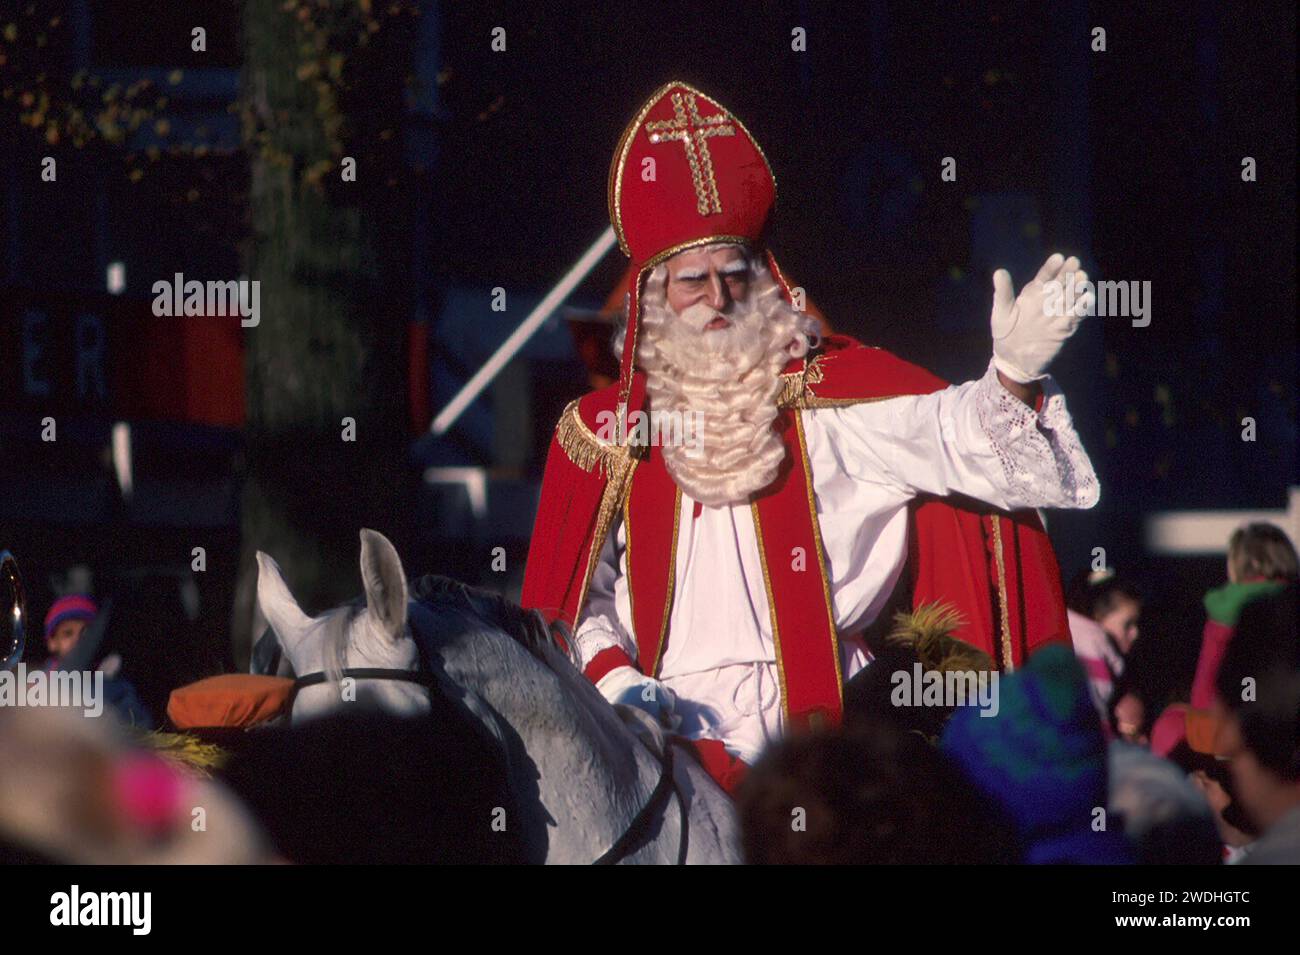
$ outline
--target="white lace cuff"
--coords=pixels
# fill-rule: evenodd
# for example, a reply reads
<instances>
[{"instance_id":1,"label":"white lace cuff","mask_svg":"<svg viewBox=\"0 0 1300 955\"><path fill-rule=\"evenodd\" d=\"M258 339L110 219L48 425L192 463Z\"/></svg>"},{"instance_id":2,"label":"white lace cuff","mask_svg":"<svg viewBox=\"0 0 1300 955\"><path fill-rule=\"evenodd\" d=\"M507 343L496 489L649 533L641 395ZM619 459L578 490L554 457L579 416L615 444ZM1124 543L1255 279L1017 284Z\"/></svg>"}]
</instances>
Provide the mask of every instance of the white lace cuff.
<instances>
[{"instance_id":1,"label":"white lace cuff","mask_svg":"<svg viewBox=\"0 0 1300 955\"><path fill-rule=\"evenodd\" d=\"M574 634L572 645L575 666L582 672L600 652L613 647L617 647L623 650L633 662L638 657L635 642L604 614L593 614L583 618Z\"/></svg>"},{"instance_id":2,"label":"white lace cuff","mask_svg":"<svg viewBox=\"0 0 1300 955\"><path fill-rule=\"evenodd\" d=\"M1014 498L1024 507L1089 508L1098 503L1099 483L1091 463L1075 431L1062 392L1050 376L1041 380L1044 396L1041 411L1036 411L1004 388L998 379L995 366L991 361L988 370L977 386L976 406L979 423L992 445Z\"/></svg>"}]
</instances>

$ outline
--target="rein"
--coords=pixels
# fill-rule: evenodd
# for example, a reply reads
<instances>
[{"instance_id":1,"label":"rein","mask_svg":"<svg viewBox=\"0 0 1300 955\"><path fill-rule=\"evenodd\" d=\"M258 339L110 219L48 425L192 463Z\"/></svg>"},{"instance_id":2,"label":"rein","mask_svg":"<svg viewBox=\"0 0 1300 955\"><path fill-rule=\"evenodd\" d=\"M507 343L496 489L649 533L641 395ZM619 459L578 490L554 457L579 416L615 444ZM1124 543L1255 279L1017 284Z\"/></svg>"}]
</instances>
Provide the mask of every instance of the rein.
<instances>
[{"instance_id":1,"label":"rein","mask_svg":"<svg viewBox=\"0 0 1300 955\"><path fill-rule=\"evenodd\" d=\"M613 865L625 859L636 843L648 838L652 820L666 810L667 802L672 795L676 794L681 820L681 834L676 865L685 865L689 841L689 822L685 799L676 785L673 775L672 743L668 742L660 759L662 772L659 781L646 803L634 818L627 829L608 850L594 861L591 865Z\"/></svg>"},{"instance_id":2,"label":"rein","mask_svg":"<svg viewBox=\"0 0 1300 955\"><path fill-rule=\"evenodd\" d=\"M414 683L431 690L436 686L436 680L432 675L418 671L378 668L349 668L341 671L340 676L344 678L385 680ZM330 679L326 671L317 671L295 678L293 688L293 695L303 688L324 684Z\"/></svg>"}]
</instances>

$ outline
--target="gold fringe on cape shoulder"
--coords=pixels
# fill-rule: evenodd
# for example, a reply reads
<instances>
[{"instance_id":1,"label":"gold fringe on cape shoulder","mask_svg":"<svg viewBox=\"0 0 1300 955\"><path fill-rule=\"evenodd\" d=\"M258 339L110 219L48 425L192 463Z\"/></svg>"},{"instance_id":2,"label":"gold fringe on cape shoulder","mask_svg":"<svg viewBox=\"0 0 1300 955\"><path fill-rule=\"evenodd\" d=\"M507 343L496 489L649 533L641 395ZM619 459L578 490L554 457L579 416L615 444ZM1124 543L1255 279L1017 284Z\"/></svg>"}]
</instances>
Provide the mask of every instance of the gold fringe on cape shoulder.
<instances>
[{"instance_id":1,"label":"gold fringe on cape shoulder","mask_svg":"<svg viewBox=\"0 0 1300 955\"><path fill-rule=\"evenodd\" d=\"M886 638L890 644L913 647L925 669L942 672L957 671L992 671L996 668L992 658L980 649L950 635L963 621L960 612L946 602L933 602L920 605L912 611L901 611L895 615L893 628Z\"/></svg>"},{"instance_id":2,"label":"gold fringe on cape shoulder","mask_svg":"<svg viewBox=\"0 0 1300 955\"><path fill-rule=\"evenodd\" d=\"M632 448L601 440L582 420L579 410L579 401L575 399L565 409L556 428L556 438L568 458L583 471L603 473L606 479L600 502L584 579L578 602L578 611L580 614L599 551L607 537L614 517L619 511L631 485L631 477L638 459Z\"/></svg>"},{"instance_id":3,"label":"gold fringe on cape shoulder","mask_svg":"<svg viewBox=\"0 0 1300 955\"><path fill-rule=\"evenodd\" d=\"M599 468L609 474L623 466L630 457L629 449L615 443L602 441L582 420L579 410L579 400L575 399L567 405L556 428L556 437L569 459L584 471L590 472L595 468Z\"/></svg>"},{"instance_id":4,"label":"gold fringe on cape shoulder","mask_svg":"<svg viewBox=\"0 0 1300 955\"><path fill-rule=\"evenodd\" d=\"M630 477L638 459L636 449L603 440L589 428L580 416L578 400L573 400L565 409L556 430L557 440L569 459L583 471L603 473L607 479L598 514L597 536L602 544L613 516L619 509L630 484Z\"/></svg>"}]
</instances>

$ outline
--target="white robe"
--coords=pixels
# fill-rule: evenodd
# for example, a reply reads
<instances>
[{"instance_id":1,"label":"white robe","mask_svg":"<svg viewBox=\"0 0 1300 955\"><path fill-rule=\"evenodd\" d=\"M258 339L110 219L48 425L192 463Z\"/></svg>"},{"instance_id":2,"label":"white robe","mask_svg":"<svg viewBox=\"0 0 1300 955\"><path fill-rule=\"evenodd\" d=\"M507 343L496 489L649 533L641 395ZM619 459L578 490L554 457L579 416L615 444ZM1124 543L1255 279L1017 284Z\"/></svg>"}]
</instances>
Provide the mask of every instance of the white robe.
<instances>
[{"instance_id":1,"label":"white robe","mask_svg":"<svg viewBox=\"0 0 1300 955\"><path fill-rule=\"evenodd\" d=\"M1001 387L991 362L985 377L933 393L801 411L845 681L869 660L859 635L877 617L903 571L907 553L907 502L919 493L962 493L1004 509L1049 507L1088 508L1098 501L1099 487L1093 468L1079 441L1059 389L1046 378L1042 411L1038 413ZM682 492L673 604L659 678L676 693L681 735L722 740L729 751L751 762L783 729L775 647L750 505L704 506L696 518L694 500ZM611 528L592 578L574 641L576 660L583 668L601 650L617 645L637 660L626 574L626 535L620 520ZM809 571L816 573L816 555L806 555Z\"/></svg>"}]
</instances>

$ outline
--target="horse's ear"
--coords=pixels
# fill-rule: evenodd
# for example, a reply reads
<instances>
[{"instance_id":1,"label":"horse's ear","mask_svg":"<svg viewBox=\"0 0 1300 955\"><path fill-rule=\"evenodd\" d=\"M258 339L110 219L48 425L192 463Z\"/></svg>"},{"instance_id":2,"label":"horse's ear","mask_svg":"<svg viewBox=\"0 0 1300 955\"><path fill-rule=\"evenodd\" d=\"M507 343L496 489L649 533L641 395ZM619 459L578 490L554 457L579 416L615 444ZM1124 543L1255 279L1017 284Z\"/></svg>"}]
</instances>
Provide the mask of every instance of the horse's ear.
<instances>
[{"instance_id":1,"label":"horse's ear","mask_svg":"<svg viewBox=\"0 0 1300 955\"><path fill-rule=\"evenodd\" d=\"M398 640L405 634L408 594L404 571L396 550L384 535L369 529L362 529L360 566L368 611L379 629L391 640Z\"/></svg>"},{"instance_id":2,"label":"horse's ear","mask_svg":"<svg viewBox=\"0 0 1300 955\"><path fill-rule=\"evenodd\" d=\"M280 568L276 561L264 552L258 551L256 555L258 566L257 595L261 611L285 647L297 639L310 622L310 618L302 611L290 591L284 579Z\"/></svg>"}]
</instances>

